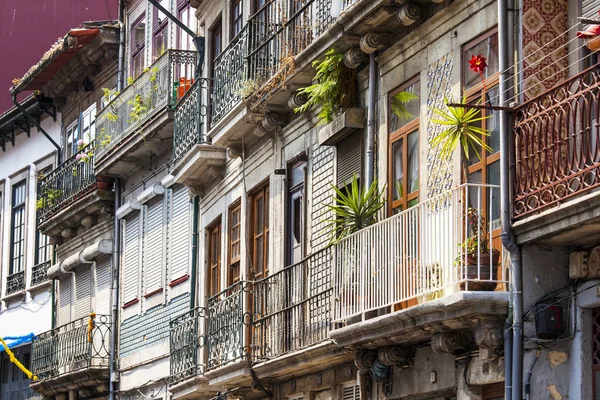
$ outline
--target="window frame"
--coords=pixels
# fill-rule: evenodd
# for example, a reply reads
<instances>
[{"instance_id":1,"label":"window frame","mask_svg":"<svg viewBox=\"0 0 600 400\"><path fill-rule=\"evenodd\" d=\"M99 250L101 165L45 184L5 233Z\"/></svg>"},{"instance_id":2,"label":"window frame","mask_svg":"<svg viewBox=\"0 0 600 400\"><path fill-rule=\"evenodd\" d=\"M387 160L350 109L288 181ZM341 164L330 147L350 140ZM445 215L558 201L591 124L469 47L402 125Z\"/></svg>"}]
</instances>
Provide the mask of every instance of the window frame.
<instances>
[{"instance_id":1,"label":"window frame","mask_svg":"<svg viewBox=\"0 0 600 400\"><path fill-rule=\"evenodd\" d=\"M419 199L420 195L420 183L417 190L403 195L394 201L394 168L393 151L395 143L402 141L402 153L404 156L402 161L403 175L402 181L403 187L408 188L408 139L411 134L417 132L417 156L420 156L419 152L420 150L419 135L421 131L420 126L420 117L421 107L419 103L419 114L394 131L391 131L392 111L392 98L399 93L418 82L420 90L420 73L413 77L389 93L388 98L388 122L390 120L388 138L388 183L388 213L389 216L393 215L396 208L401 207L403 212L409 208L409 203ZM421 170L419 162L417 173L419 179ZM420 103L421 97L419 92L418 100Z\"/></svg>"},{"instance_id":2,"label":"window frame","mask_svg":"<svg viewBox=\"0 0 600 400\"><path fill-rule=\"evenodd\" d=\"M177 6L177 18L187 26L189 27L192 20L193 13L190 5L188 1L183 0L179 0ZM185 32L180 27L176 27L176 44L178 49L183 50L193 50L193 44L189 35ZM187 10L187 21L183 21L183 13ZM184 41L183 38L187 36L186 46L183 45Z\"/></svg>"},{"instance_id":3,"label":"window frame","mask_svg":"<svg viewBox=\"0 0 600 400\"><path fill-rule=\"evenodd\" d=\"M158 37L162 34L164 50L166 52L168 45L168 23L169 19L165 16L163 20L159 22L158 17L160 12L157 7L153 6L152 19L152 50L153 60L158 59L162 54L159 53L157 42ZM170 7L164 7L168 9Z\"/></svg>"},{"instance_id":4,"label":"window frame","mask_svg":"<svg viewBox=\"0 0 600 400\"><path fill-rule=\"evenodd\" d=\"M227 283L228 287L240 281L241 277L241 264L242 226L241 222L242 218L241 201L239 198L229 207L228 214L228 260ZM233 224L235 212L237 215L237 225ZM234 234L234 230L237 230L237 239L233 240ZM234 256L234 246L237 246L237 256Z\"/></svg>"},{"instance_id":5,"label":"window frame","mask_svg":"<svg viewBox=\"0 0 600 400\"><path fill-rule=\"evenodd\" d=\"M10 225L11 229L9 271L9 276L25 270L25 260L26 232L27 208L26 209L27 200L27 179L25 178L11 185L11 221ZM15 267L15 231L16 227L15 222L15 217L17 212L22 212L20 231L20 254L18 257L20 260L20 269L16 270ZM14 204L16 191L18 187L23 187L23 201L16 205Z\"/></svg>"},{"instance_id":6,"label":"window frame","mask_svg":"<svg viewBox=\"0 0 600 400\"><path fill-rule=\"evenodd\" d=\"M35 254L34 265L38 265L52 260L52 246L49 241L49 236L42 234L38 227L39 223L39 218L36 217L36 229ZM53 165L51 164L43 168L38 171L44 176L46 176L53 171ZM41 260L40 254L43 248L43 253L46 253L45 259ZM39 179L37 182L38 191L39 193ZM41 245L42 241L44 243Z\"/></svg>"},{"instance_id":7,"label":"window frame","mask_svg":"<svg viewBox=\"0 0 600 400\"><path fill-rule=\"evenodd\" d=\"M135 45L135 28L147 20L145 11L130 24L130 76L134 79L141 75L144 68L145 62L145 58L144 56L146 44L144 39L141 42L142 44L138 46ZM140 59L141 59L141 66L140 70L138 74L136 74L135 64L134 61ZM145 24L144 29L144 37L146 34L147 24Z\"/></svg>"},{"instance_id":8,"label":"window frame","mask_svg":"<svg viewBox=\"0 0 600 400\"><path fill-rule=\"evenodd\" d=\"M266 278L269 274L268 252L269 238L269 183L267 181L251 192L249 201L250 207L250 249L252 273L255 280ZM256 231L257 227L257 206L260 199L263 199L263 222L262 220L263 230L259 233ZM257 247L256 242L261 238L263 238L262 244L263 248L263 263L260 270L257 267Z\"/></svg>"},{"instance_id":9,"label":"window frame","mask_svg":"<svg viewBox=\"0 0 600 400\"><path fill-rule=\"evenodd\" d=\"M234 39L243 29L243 0L232 0L230 4L230 16L229 20L230 24L230 33L231 37L230 41ZM238 14L235 14L236 7L238 11Z\"/></svg>"},{"instance_id":10,"label":"window frame","mask_svg":"<svg viewBox=\"0 0 600 400\"><path fill-rule=\"evenodd\" d=\"M299 240L301 259L305 256L305 245L306 237L305 233L306 219L306 199L305 195L307 176L307 170L308 164L306 155L303 154L288 163L288 175L289 173L287 196L287 221L288 227L286 235L286 265L294 265L294 232L295 224L293 219L295 215L293 207L295 198L300 197L301 207ZM304 168L302 181L293 186L293 171L299 168Z\"/></svg>"},{"instance_id":11,"label":"window frame","mask_svg":"<svg viewBox=\"0 0 600 400\"><path fill-rule=\"evenodd\" d=\"M221 233L221 218L220 216L212 223L211 223L207 229L208 239L207 241L208 245L207 251L208 271L207 281L208 289L207 293L209 298L217 295L221 290ZM216 288L213 294L213 279L216 279ZM215 251L216 251L216 264L212 263ZM213 251L213 249L215 245L217 250Z\"/></svg>"}]
</instances>

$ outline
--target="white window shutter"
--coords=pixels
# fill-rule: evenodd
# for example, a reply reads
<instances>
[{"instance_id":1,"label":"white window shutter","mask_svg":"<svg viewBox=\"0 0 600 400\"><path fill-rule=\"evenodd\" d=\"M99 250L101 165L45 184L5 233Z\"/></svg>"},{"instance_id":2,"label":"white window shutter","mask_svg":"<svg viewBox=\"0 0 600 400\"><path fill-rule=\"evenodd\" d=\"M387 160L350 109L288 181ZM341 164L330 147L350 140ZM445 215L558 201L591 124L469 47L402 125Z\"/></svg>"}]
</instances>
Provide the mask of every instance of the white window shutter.
<instances>
[{"instance_id":1,"label":"white window shutter","mask_svg":"<svg viewBox=\"0 0 600 400\"><path fill-rule=\"evenodd\" d=\"M135 214L125 220L124 239L123 275L122 280L122 301L124 304L138 297L138 277L139 259L140 231L139 214Z\"/></svg>"},{"instance_id":2,"label":"white window shutter","mask_svg":"<svg viewBox=\"0 0 600 400\"><path fill-rule=\"evenodd\" d=\"M145 215L144 228L144 268L143 266L145 292L146 294L164 286L163 285L162 273L163 265L163 200L147 205L147 211Z\"/></svg>"},{"instance_id":3,"label":"white window shutter","mask_svg":"<svg viewBox=\"0 0 600 400\"><path fill-rule=\"evenodd\" d=\"M72 278L70 275L59 280L59 299L58 322L58 326L64 325L71 321L71 302Z\"/></svg>"},{"instance_id":4,"label":"white window shutter","mask_svg":"<svg viewBox=\"0 0 600 400\"><path fill-rule=\"evenodd\" d=\"M110 315L110 302L111 298L110 296L111 274L111 255L103 255L96 260L96 308L94 311L99 315Z\"/></svg>"},{"instance_id":5,"label":"white window shutter","mask_svg":"<svg viewBox=\"0 0 600 400\"><path fill-rule=\"evenodd\" d=\"M345 385L342 389L342 400L360 400L360 389L358 384L351 384L349 385Z\"/></svg>"},{"instance_id":6,"label":"white window shutter","mask_svg":"<svg viewBox=\"0 0 600 400\"><path fill-rule=\"evenodd\" d=\"M74 319L76 320L82 318L87 317L91 311L92 282L91 265L85 265L78 267L75 271L75 314Z\"/></svg>"},{"instance_id":7,"label":"white window shutter","mask_svg":"<svg viewBox=\"0 0 600 400\"><path fill-rule=\"evenodd\" d=\"M168 243L170 280L172 281L188 274L190 258L189 253L191 247L190 216L190 199L187 188L179 188L171 192L171 203L169 227L169 239Z\"/></svg>"}]
</instances>

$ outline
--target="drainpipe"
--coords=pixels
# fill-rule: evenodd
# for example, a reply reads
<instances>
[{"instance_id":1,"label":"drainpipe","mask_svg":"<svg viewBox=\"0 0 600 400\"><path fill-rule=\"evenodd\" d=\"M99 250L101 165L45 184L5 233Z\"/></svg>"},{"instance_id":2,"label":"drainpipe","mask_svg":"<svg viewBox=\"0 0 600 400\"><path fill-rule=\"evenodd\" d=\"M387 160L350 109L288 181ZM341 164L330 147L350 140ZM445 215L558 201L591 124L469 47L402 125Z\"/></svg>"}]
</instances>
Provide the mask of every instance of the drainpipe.
<instances>
[{"instance_id":1,"label":"drainpipe","mask_svg":"<svg viewBox=\"0 0 600 400\"><path fill-rule=\"evenodd\" d=\"M111 290L112 294L111 321L112 336L111 334L110 360L109 400L115 400L116 384L118 382L116 370L116 348L118 340L117 317L118 313L119 295L120 251L120 238L121 236L119 219L114 216L113 247L113 265ZM114 209L117 210L121 205L121 183L119 178L115 178L115 202Z\"/></svg>"},{"instance_id":2,"label":"drainpipe","mask_svg":"<svg viewBox=\"0 0 600 400\"><path fill-rule=\"evenodd\" d=\"M511 370L512 382L506 383L506 391L512 391L512 396L507 398L518 400L522 399L522 339L523 319L522 274L521 251L511 237L511 214L510 209L511 203L510 154L510 127L509 114L505 109L499 112L500 118L500 134L501 172L500 177L502 241L504 248L510 253L512 269L511 292L512 303L512 349L505 348L505 352L512 350ZM499 53L499 68L501 72L499 86L499 105L506 106L510 96L507 91L510 82L509 65L509 42L508 11L507 0L498 0L498 31ZM508 383L512 383L512 388L508 387ZM511 344L507 339L504 344Z\"/></svg>"},{"instance_id":3,"label":"drainpipe","mask_svg":"<svg viewBox=\"0 0 600 400\"><path fill-rule=\"evenodd\" d=\"M118 59L117 82L117 91L120 92L124 89L124 64L125 42L125 31L124 16L125 0L119 0L119 13L118 17L119 25L119 42Z\"/></svg>"},{"instance_id":4,"label":"drainpipe","mask_svg":"<svg viewBox=\"0 0 600 400\"><path fill-rule=\"evenodd\" d=\"M367 133L365 143L366 153L364 169L365 171L365 176L364 187L368 190L374 180L375 158L375 147L374 142L376 123L376 115L375 111L376 103L376 91L378 67L376 58L377 52L370 53L369 66L367 106Z\"/></svg>"},{"instance_id":5,"label":"drainpipe","mask_svg":"<svg viewBox=\"0 0 600 400\"><path fill-rule=\"evenodd\" d=\"M58 160L57 164L60 164L62 161L62 152L61 148L52 138L41 126L27 111L22 105L18 102L17 97L18 92L12 92L12 100L15 105L19 111L23 114L32 125L47 138L56 149L57 153Z\"/></svg>"},{"instance_id":6,"label":"drainpipe","mask_svg":"<svg viewBox=\"0 0 600 400\"><path fill-rule=\"evenodd\" d=\"M194 309L196 306L196 282L197 268L198 246L199 233L198 230L199 204L199 196L195 196L193 199L193 210L192 241L191 258L192 256L191 265L191 282L190 305L190 309Z\"/></svg>"}]
</instances>

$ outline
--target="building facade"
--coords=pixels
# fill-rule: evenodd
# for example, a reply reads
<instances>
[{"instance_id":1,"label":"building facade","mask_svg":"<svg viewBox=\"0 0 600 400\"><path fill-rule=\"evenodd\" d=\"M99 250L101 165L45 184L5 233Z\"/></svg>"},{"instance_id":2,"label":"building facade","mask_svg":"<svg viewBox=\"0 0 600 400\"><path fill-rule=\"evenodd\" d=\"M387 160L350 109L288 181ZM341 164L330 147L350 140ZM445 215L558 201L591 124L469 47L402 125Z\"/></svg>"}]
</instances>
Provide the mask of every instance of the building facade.
<instances>
[{"instance_id":1,"label":"building facade","mask_svg":"<svg viewBox=\"0 0 600 400\"><path fill-rule=\"evenodd\" d=\"M46 397L189 399L236 398L261 399L464 399L533 398L599 398L595 381L598 369L597 231L597 56L593 53L595 33L576 35L590 27L578 17L594 18L600 5L596 2L466 0L413 2L312 0L220 1L139 0L123 2L118 22L91 23L67 34L11 91L38 90L60 111L61 161L40 181L37 193L39 229L57 249L47 273L53 281L55 311L49 316L53 329L34 338L32 348L33 388ZM362 230L332 240L332 234L342 226L340 208L359 187L378 192L385 202ZM438 142L450 117L471 112L480 146L465 150L455 147L448 158ZM333 106L324 99L308 108L318 89L338 98ZM335 77L318 75L326 64Z\"/></svg>"}]
</instances>

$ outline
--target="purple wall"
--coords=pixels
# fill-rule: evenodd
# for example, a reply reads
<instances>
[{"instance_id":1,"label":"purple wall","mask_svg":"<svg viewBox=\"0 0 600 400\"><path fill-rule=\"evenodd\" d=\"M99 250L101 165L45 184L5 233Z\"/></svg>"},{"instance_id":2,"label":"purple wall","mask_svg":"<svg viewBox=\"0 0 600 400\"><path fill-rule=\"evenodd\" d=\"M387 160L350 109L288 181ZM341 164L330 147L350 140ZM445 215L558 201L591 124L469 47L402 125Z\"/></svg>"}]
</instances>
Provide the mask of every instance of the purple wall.
<instances>
[{"instance_id":1,"label":"purple wall","mask_svg":"<svg viewBox=\"0 0 600 400\"><path fill-rule=\"evenodd\" d=\"M2 58L0 62L0 114L13 106L8 89L12 86L12 78L21 78L31 66L40 60L42 56L59 37L63 37L71 28L81 27L83 22L93 20L116 20L118 16L118 0L0 0L0 53Z\"/></svg>"}]
</instances>

